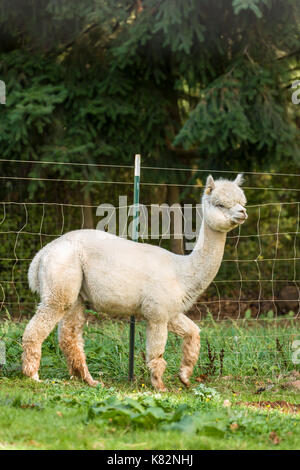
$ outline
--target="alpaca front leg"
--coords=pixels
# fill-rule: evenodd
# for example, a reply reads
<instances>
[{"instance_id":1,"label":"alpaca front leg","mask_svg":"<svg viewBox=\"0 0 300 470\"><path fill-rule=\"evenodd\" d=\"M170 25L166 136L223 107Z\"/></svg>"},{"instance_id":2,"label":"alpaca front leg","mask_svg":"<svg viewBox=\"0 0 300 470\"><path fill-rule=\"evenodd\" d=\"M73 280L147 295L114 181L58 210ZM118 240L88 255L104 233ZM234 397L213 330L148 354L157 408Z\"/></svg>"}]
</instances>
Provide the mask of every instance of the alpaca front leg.
<instances>
[{"instance_id":1,"label":"alpaca front leg","mask_svg":"<svg viewBox=\"0 0 300 470\"><path fill-rule=\"evenodd\" d=\"M163 358L163 354L164 352L168 334L167 323L160 323L148 322L146 332L146 361L151 373L151 382L154 388L160 391L166 391L162 378L166 367L166 362Z\"/></svg>"},{"instance_id":2,"label":"alpaca front leg","mask_svg":"<svg viewBox=\"0 0 300 470\"><path fill-rule=\"evenodd\" d=\"M56 310L55 307L40 304L37 309L36 313L29 322L25 329L22 340L23 351L22 358L22 370L25 375L37 381L39 381L38 373L40 364L42 343L47 337L64 314L64 311Z\"/></svg>"},{"instance_id":3,"label":"alpaca front leg","mask_svg":"<svg viewBox=\"0 0 300 470\"><path fill-rule=\"evenodd\" d=\"M184 314L180 314L175 318L170 321L168 326L169 330L177 334L183 338L183 356L180 368L179 378L185 386L189 387L190 383L189 379L193 371L195 365L198 359L200 350L200 338L199 329L197 325Z\"/></svg>"}]
</instances>

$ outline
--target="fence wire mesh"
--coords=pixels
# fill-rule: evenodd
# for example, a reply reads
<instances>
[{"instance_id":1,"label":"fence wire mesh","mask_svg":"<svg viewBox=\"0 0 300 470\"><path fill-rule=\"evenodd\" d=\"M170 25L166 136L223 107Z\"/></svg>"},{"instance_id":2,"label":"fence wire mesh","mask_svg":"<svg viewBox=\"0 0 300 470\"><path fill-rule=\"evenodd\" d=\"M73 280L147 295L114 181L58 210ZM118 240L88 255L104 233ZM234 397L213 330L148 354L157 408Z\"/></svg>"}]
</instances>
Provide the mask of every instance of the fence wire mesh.
<instances>
[{"instance_id":1,"label":"fence wire mesh","mask_svg":"<svg viewBox=\"0 0 300 470\"><path fill-rule=\"evenodd\" d=\"M299 235L300 225L299 175L282 173L245 172L254 184L244 187L249 200L247 208L249 217L246 223L228 234L224 256L218 275L208 289L198 300L189 314L204 326L205 341L210 346L212 339L206 326L213 326L220 333L214 340L215 354L219 355L228 346L238 355L264 355L272 360L282 353L283 344L291 354L292 343L297 337L297 327L300 315L300 239ZM72 165L76 167L95 167L113 172L113 178L76 178L54 177L32 176L32 172L20 175L1 176L3 197L0 203L0 318L12 317L18 320L25 320L34 313L38 298L30 293L27 280L28 267L35 253L48 242L69 231L88 227L87 221L92 219L95 227L98 221L97 208L104 202L112 202L114 207L110 215L116 218L116 228L119 232L119 210L126 211L127 225L132 218L130 212L133 191L132 166L35 161L27 162L31 168ZM205 176L210 173L226 177L235 176L237 172L180 168L163 168L142 166L141 212L145 208L150 210L152 203L162 203L167 186L179 186L183 192L183 202L176 209L180 211L184 227L186 222L183 204L186 200L191 206L195 241L197 231L195 219ZM170 248L170 242L161 231L158 237L151 237L149 210L148 232L143 234L140 241ZM223 328L228 322L238 328L247 322L248 327L255 326L255 331L246 330L236 338L236 330L226 334ZM127 204L120 204L120 186L126 187L124 193L127 197ZM184 180L173 182L171 174L179 174ZM90 319L107 317L104 311L97 315L91 314ZM152 176L152 181L146 180L147 170ZM163 181L155 177L158 173L164 175ZM179 237L185 242L185 233L178 233ZM267 330L260 330L260 325L268 325ZM8 161L18 166L20 160ZM209 350L204 364L209 364ZM92 197L85 199L87 190ZM121 320L126 322L130 319L122 316ZM292 181L292 187L284 187ZM278 184L272 182L275 177Z\"/></svg>"}]
</instances>

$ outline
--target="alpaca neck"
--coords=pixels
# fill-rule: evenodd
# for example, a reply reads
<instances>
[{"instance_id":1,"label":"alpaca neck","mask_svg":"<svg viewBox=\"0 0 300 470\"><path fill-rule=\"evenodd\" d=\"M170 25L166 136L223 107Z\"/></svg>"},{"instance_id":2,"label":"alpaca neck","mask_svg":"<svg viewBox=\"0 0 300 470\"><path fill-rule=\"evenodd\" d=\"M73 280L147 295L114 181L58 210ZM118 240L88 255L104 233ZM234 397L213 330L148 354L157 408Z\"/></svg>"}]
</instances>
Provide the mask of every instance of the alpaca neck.
<instances>
[{"instance_id":1,"label":"alpaca neck","mask_svg":"<svg viewBox=\"0 0 300 470\"><path fill-rule=\"evenodd\" d=\"M180 276L184 282L188 306L189 307L193 304L200 295L209 285L215 277L219 269L223 257L226 238L226 233L216 231L211 229L203 219L198 239L193 252L189 255L184 257L185 265Z\"/></svg>"}]
</instances>

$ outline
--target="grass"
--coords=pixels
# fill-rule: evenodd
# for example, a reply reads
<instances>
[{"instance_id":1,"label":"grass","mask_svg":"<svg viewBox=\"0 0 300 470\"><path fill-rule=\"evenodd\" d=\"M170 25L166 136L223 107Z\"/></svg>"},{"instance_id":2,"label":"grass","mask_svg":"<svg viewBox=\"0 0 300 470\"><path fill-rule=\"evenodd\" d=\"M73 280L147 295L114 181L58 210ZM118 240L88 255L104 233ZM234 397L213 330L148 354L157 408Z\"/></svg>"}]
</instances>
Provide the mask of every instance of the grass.
<instances>
[{"instance_id":1,"label":"grass","mask_svg":"<svg viewBox=\"0 0 300 470\"><path fill-rule=\"evenodd\" d=\"M25 324L8 322L0 323L0 339L5 340L7 352L6 364L0 372L0 449L254 449L300 449L300 415L284 406L283 402L299 405L299 391L286 385L297 378L296 365L291 361L292 341L299 339L299 330L295 321L276 321L268 318L261 322L244 321L215 323L210 319L201 325L202 348L199 362L195 369L192 387L184 390L177 377L180 360L180 340L170 333L165 356L168 366L164 377L169 392L159 395L152 390L148 371L145 364L144 323L138 322L136 330L136 344L135 383L128 383L128 323L106 321L90 324L85 331L86 351L90 370L95 378L100 378L105 385L93 389L76 380L69 379L64 359L58 347L56 333L52 333L43 346L43 356L41 370L42 383L36 383L22 376L20 371L21 337ZM248 405L253 402L263 402L260 408ZM278 408L274 402L280 402Z\"/></svg>"}]
</instances>

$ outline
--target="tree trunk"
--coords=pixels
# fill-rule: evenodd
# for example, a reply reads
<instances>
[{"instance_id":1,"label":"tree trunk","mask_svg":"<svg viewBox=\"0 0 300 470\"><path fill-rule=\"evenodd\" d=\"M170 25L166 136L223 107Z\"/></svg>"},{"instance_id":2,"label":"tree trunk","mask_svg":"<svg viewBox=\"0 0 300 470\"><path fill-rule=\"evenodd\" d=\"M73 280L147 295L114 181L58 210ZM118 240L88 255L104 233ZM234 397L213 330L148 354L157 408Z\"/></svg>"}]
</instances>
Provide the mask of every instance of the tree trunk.
<instances>
[{"instance_id":1,"label":"tree trunk","mask_svg":"<svg viewBox=\"0 0 300 470\"><path fill-rule=\"evenodd\" d=\"M184 254L183 249L183 236L181 233L181 238L178 238L178 232L177 234L177 238L174 238L174 234L175 216L173 210L171 214L170 227L170 235L171 247L171 251L177 254ZM179 204L179 200L180 192L178 186L167 186L167 202L170 208L174 204L179 205L177 210L181 213L176 216L182 218L181 206Z\"/></svg>"},{"instance_id":2,"label":"tree trunk","mask_svg":"<svg viewBox=\"0 0 300 470\"><path fill-rule=\"evenodd\" d=\"M94 208L92 207L83 207L83 228L86 229L93 229L94 227L93 212ZM90 193L88 192L84 192L84 205L86 206L90 206L92 205Z\"/></svg>"}]
</instances>

